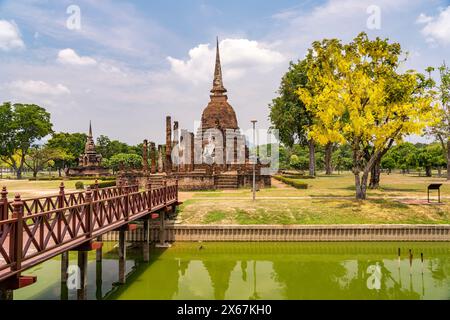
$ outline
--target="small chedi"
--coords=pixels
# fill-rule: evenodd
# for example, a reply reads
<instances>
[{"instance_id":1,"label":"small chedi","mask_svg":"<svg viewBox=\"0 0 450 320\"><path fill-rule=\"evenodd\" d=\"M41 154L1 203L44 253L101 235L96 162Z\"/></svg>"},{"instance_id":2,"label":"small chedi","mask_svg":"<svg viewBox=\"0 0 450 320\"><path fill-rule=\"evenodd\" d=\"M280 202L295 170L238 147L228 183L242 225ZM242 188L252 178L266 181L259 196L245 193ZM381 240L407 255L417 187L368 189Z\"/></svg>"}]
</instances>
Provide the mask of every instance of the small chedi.
<instances>
[{"instance_id":1,"label":"small chedi","mask_svg":"<svg viewBox=\"0 0 450 320\"><path fill-rule=\"evenodd\" d=\"M102 156L96 152L95 147L92 131L92 124L90 123L88 136L86 141L84 154L80 155L78 162L78 166L73 168L66 169L66 175L70 177L77 176L84 177L95 177L106 176L110 175L110 170L102 166Z\"/></svg>"},{"instance_id":2,"label":"small chedi","mask_svg":"<svg viewBox=\"0 0 450 320\"><path fill-rule=\"evenodd\" d=\"M143 163L142 170L121 170L118 176L118 183L138 184L142 186L148 185L159 186L168 180L178 180L179 190L199 190L236 189L240 187L251 187L253 182L253 164L250 160L249 148L245 137L240 131L235 111L228 101L227 91L223 83L219 44L217 39L217 47L213 85L209 103L203 112L201 120L201 126L196 133L181 129L177 120L172 125L172 119L169 115L166 119L166 144L157 146L145 140L143 146ZM262 169L267 166L262 165L258 162L255 166L257 188L269 187L271 183L271 178L269 174L262 174Z\"/></svg>"}]
</instances>

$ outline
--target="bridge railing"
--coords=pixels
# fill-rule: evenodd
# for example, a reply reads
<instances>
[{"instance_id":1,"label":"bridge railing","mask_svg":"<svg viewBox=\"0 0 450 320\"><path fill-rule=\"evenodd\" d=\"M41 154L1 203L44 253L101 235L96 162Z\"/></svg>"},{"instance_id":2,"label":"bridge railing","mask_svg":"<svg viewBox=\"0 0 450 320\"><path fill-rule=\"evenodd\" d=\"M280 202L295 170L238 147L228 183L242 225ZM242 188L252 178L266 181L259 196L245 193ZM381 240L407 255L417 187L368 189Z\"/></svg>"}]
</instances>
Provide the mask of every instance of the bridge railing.
<instances>
[{"instance_id":1,"label":"bridge railing","mask_svg":"<svg viewBox=\"0 0 450 320\"><path fill-rule=\"evenodd\" d=\"M60 208L73 206L85 203L86 199L85 200L86 191L81 191L66 193L64 184L61 182L59 194L42 197L27 199L22 200L24 207L24 215L31 215L46 211L56 210ZM119 196L127 191L130 192L135 192L139 191L139 185L127 186L121 186L106 188L99 188L97 183L93 185L92 191L94 200L101 200ZM7 200L8 194L6 187L2 188L0 202L0 220L4 220L12 215L13 211L12 202Z\"/></svg>"},{"instance_id":2,"label":"bridge railing","mask_svg":"<svg viewBox=\"0 0 450 320\"><path fill-rule=\"evenodd\" d=\"M76 203L72 205L67 201L61 199L69 199L60 194L60 199L55 206L51 205L48 211L44 205L41 212L30 212L30 206L17 195L13 202L3 201L3 211L6 203L8 207L7 219L0 219L0 279L4 278L5 272L14 273L32 266L38 261L42 262L58 254L58 249L68 248L96 238L98 236L113 230L129 222L178 202L178 183L153 189L150 184L144 191L139 191L138 187L128 187L116 188L110 193L106 192L94 199L94 191L89 188L83 195L83 203ZM13 213L8 215L11 207Z\"/></svg>"}]
</instances>

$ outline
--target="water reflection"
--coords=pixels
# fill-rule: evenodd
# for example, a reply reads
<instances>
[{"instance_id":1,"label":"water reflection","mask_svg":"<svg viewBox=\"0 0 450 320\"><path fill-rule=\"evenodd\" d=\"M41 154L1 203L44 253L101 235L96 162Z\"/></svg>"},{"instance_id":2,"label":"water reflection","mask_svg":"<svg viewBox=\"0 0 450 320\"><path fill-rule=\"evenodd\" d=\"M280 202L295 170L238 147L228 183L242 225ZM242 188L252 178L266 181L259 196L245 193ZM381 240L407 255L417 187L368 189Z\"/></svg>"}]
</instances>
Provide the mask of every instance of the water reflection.
<instances>
[{"instance_id":1,"label":"water reflection","mask_svg":"<svg viewBox=\"0 0 450 320\"><path fill-rule=\"evenodd\" d=\"M102 264L95 261L95 253L90 254L87 274L88 282L86 290L87 299L186 299L190 300L205 299L242 299L247 300L270 299L450 299L450 245L446 243L436 244L401 244L401 250L405 255L398 259L398 244L384 243L335 243L331 244L317 243L268 243L264 244L244 243L206 243L201 251L196 243L177 243L173 248L167 250L150 248L149 262L144 262L145 248L141 245L134 245L128 249L125 271L127 276L125 285L119 285L119 259L117 250L112 243L105 246ZM37 284L15 292L15 299L77 299L77 293L60 284L59 277L60 260L56 259L47 262L26 273L39 276ZM411 261L407 253L410 248L415 255ZM70 264L76 264L76 256L70 255ZM424 253L423 264L419 253Z\"/></svg>"}]
</instances>

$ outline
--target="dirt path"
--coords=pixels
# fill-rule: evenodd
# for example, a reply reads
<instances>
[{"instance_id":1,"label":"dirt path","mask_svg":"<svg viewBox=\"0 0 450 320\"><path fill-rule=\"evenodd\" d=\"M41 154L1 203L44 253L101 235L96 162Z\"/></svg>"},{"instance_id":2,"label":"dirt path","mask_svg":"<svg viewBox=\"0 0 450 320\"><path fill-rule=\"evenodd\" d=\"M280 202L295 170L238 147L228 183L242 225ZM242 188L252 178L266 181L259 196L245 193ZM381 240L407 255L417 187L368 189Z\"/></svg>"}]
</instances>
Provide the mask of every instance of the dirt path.
<instances>
[{"instance_id":1,"label":"dirt path","mask_svg":"<svg viewBox=\"0 0 450 320\"><path fill-rule=\"evenodd\" d=\"M273 187L281 189L292 190L297 190L297 189L282 182L272 178L271 181Z\"/></svg>"}]
</instances>

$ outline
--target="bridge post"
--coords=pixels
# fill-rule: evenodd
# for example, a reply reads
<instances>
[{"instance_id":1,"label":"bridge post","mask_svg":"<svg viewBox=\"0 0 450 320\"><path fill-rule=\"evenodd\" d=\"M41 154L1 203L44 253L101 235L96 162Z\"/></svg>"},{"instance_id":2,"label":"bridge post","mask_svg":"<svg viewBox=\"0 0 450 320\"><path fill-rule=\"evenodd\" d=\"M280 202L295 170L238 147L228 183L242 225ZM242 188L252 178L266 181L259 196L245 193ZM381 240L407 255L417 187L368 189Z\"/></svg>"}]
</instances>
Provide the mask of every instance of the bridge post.
<instances>
[{"instance_id":1,"label":"bridge post","mask_svg":"<svg viewBox=\"0 0 450 320\"><path fill-rule=\"evenodd\" d=\"M9 219L8 218L8 200L7 196L8 194L6 186L3 186L1 193L0 204L0 221ZM3 230L4 226L0 226L0 236L3 232Z\"/></svg>"},{"instance_id":2,"label":"bridge post","mask_svg":"<svg viewBox=\"0 0 450 320\"><path fill-rule=\"evenodd\" d=\"M120 228L119 233L119 278L118 282L121 284L125 284L126 280L126 273L125 275L126 269L126 237L125 228Z\"/></svg>"},{"instance_id":3,"label":"bridge post","mask_svg":"<svg viewBox=\"0 0 450 320\"><path fill-rule=\"evenodd\" d=\"M167 204L168 197L167 186L167 180L165 180L164 183L164 205L166 208Z\"/></svg>"},{"instance_id":4,"label":"bridge post","mask_svg":"<svg viewBox=\"0 0 450 320\"><path fill-rule=\"evenodd\" d=\"M57 225L57 236L59 243L63 243L62 234L62 225L63 221L62 216L64 214L63 210L62 210L58 212L57 219L58 220ZM65 191L65 186L63 182L62 181L59 187L58 204L58 208L60 209L64 209Z\"/></svg>"},{"instance_id":5,"label":"bridge post","mask_svg":"<svg viewBox=\"0 0 450 320\"><path fill-rule=\"evenodd\" d=\"M86 300L87 298L87 293L86 289L87 283L87 276L88 256L88 252L86 251L78 251L78 267L80 271L80 287L77 291L77 299L80 300Z\"/></svg>"},{"instance_id":6,"label":"bridge post","mask_svg":"<svg viewBox=\"0 0 450 320\"><path fill-rule=\"evenodd\" d=\"M61 254L61 283L60 285L61 289L60 293L61 297L60 296L61 300L68 300L68 290L67 283L68 277L69 257L69 253L70 252L66 251Z\"/></svg>"},{"instance_id":7,"label":"bridge post","mask_svg":"<svg viewBox=\"0 0 450 320\"><path fill-rule=\"evenodd\" d=\"M128 221L129 219L129 187L127 181L125 184L125 190L124 207L124 215L125 221Z\"/></svg>"},{"instance_id":8,"label":"bridge post","mask_svg":"<svg viewBox=\"0 0 450 320\"><path fill-rule=\"evenodd\" d=\"M85 208L85 224L87 232L86 235L87 238L91 238L93 229L92 220L92 200L93 202L92 196L92 192L90 186L87 187L85 202L86 203Z\"/></svg>"},{"instance_id":9,"label":"bridge post","mask_svg":"<svg viewBox=\"0 0 450 320\"><path fill-rule=\"evenodd\" d=\"M152 185L149 181L146 186L147 192L148 209L149 212L151 212L152 206Z\"/></svg>"},{"instance_id":10,"label":"bridge post","mask_svg":"<svg viewBox=\"0 0 450 320\"><path fill-rule=\"evenodd\" d=\"M99 199L99 186L98 179L95 180L94 189L94 201L98 201ZM103 246L100 246L96 251L96 261L97 263L101 263L102 261L102 250ZM102 242L102 235L98 236L96 240L99 242ZM103 223L103 218L101 215L100 218L101 223ZM100 212L97 212L97 214L100 214Z\"/></svg>"},{"instance_id":11,"label":"bridge post","mask_svg":"<svg viewBox=\"0 0 450 320\"><path fill-rule=\"evenodd\" d=\"M149 256L150 244L149 223L150 217L148 216L149 217L145 217L143 228L144 234L143 253L143 261L145 262L149 262Z\"/></svg>"},{"instance_id":12,"label":"bridge post","mask_svg":"<svg viewBox=\"0 0 450 320\"><path fill-rule=\"evenodd\" d=\"M103 247L102 246L100 247L96 250L96 262L101 263L102 261L102 249ZM103 236L98 236L97 239L98 242L102 242Z\"/></svg>"},{"instance_id":13,"label":"bridge post","mask_svg":"<svg viewBox=\"0 0 450 320\"><path fill-rule=\"evenodd\" d=\"M14 271L21 269L22 256L23 242L23 207L24 205L19 194L16 194L13 204L13 214L12 218L17 219L16 223L14 227L14 231L11 235L10 240L10 257L12 262L15 262L11 268Z\"/></svg>"},{"instance_id":14,"label":"bridge post","mask_svg":"<svg viewBox=\"0 0 450 320\"><path fill-rule=\"evenodd\" d=\"M167 207L166 207L160 211L159 214L160 221L159 234L159 243L155 246L158 248L168 248L171 246L170 245L166 240L166 224L165 226L166 213Z\"/></svg>"},{"instance_id":15,"label":"bridge post","mask_svg":"<svg viewBox=\"0 0 450 320\"><path fill-rule=\"evenodd\" d=\"M177 178L175 183L176 191L175 189L176 193L176 202L178 205L178 199L179 201L178 195L179 181Z\"/></svg>"},{"instance_id":16,"label":"bridge post","mask_svg":"<svg viewBox=\"0 0 450 320\"><path fill-rule=\"evenodd\" d=\"M99 186L98 179L96 179L94 185L93 197L94 201L97 201L98 200L99 192Z\"/></svg>"},{"instance_id":17,"label":"bridge post","mask_svg":"<svg viewBox=\"0 0 450 320\"><path fill-rule=\"evenodd\" d=\"M97 260L96 267L96 298L97 300L101 300L103 299L102 288L102 264L101 260L99 263Z\"/></svg>"},{"instance_id":18,"label":"bridge post","mask_svg":"<svg viewBox=\"0 0 450 320\"><path fill-rule=\"evenodd\" d=\"M61 254L61 283L62 283L66 284L68 279L68 273L67 275L69 264L69 253L70 252L66 251Z\"/></svg>"}]
</instances>

